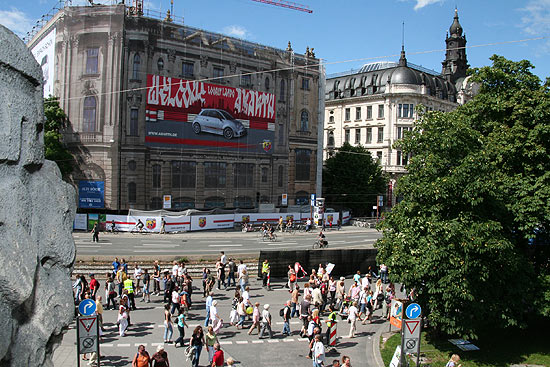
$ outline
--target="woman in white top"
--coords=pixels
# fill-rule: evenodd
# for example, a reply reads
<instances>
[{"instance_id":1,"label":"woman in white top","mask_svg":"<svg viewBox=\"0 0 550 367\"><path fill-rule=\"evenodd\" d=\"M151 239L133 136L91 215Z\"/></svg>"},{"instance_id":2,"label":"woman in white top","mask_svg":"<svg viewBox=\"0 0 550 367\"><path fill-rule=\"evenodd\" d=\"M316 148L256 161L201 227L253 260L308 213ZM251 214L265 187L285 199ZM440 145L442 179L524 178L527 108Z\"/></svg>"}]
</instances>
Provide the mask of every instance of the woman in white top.
<instances>
[{"instance_id":1,"label":"woman in white top","mask_svg":"<svg viewBox=\"0 0 550 367\"><path fill-rule=\"evenodd\" d=\"M210 320L211 320L214 332L217 334L219 330L222 326L223 322L221 318L219 316L217 308L218 301L214 300L210 308Z\"/></svg>"},{"instance_id":2,"label":"woman in white top","mask_svg":"<svg viewBox=\"0 0 550 367\"><path fill-rule=\"evenodd\" d=\"M357 318L359 317L358 315L357 302L353 302L352 306L349 308L348 313L348 317L347 319L350 324L350 331L348 337L351 338L355 337L356 325Z\"/></svg>"}]
</instances>

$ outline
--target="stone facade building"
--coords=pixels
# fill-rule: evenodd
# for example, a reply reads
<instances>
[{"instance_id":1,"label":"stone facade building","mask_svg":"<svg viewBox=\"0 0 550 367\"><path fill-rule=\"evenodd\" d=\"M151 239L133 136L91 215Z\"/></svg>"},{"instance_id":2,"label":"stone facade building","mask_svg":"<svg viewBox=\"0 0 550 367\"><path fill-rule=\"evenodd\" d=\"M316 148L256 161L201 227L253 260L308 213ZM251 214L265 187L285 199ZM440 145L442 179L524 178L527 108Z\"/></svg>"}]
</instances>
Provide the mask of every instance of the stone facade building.
<instances>
[{"instance_id":1,"label":"stone facade building","mask_svg":"<svg viewBox=\"0 0 550 367\"><path fill-rule=\"evenodd\" d=\"M294 53L289 41L286 51L179 24L168 14L164 20L144 16L142 9L121 5L68 7L63 8L33 37L28 46L33 50L49 35L54 34L55 58L52 92L58 97L70 120L70 130L64 135L65 141L78 158L79 164L72 176L75 186L82 182L104 182L104 207L112 210L141 209L161 209L164 195L170 195L172 209L226 207L253 207L261 203L283 204L281 194L288 194L288 205L306 203L311 193L320 193L320 173L322 165L322 152L318 148L318 138L322 136L323 100L319 98L324 82L324 75L312 50L302 54ZM214 134L193 134L190 128L197 114L171 107L151 109L149 92L151 80L163 80L172 86L183 81L198 82L204 88L267 96L274 95L274 115L271 121L249 122L247 137L225 139ZM178 122L178 137L170 140L168 130ZM263 126L263 131L251 129L252 125ZM259 139L264 151L257 149L258 142L252 139Z\"/></svg>"},{"instance_id":2,"label":"stone facade building","mask_svg":"<svg viewBox=\"0 0 550 367\"><path fill-rule=\"evenodd\" d=\"M373 158L379 160L383 170L390 175L390 185L388 189L388 200L395 201L391 194L395 183L399 176L405 174L408 158L401 150L394 148L394 143L403 137L404 133L412 128L417 117L416 106L423 105L427 110L450 111L468 99L466 71L468 67L465 48L466 40L458 19L458 14L455 10L455 18L446 39L447 50L441 74L407 62L404 47L398 62L378 62L367 64L357 71L328 76L326 84L325 99L325 120L324 159L328 158L335 150L346 142L355 145L362 145L369 150Z\"/></svg>"}]
</instances>

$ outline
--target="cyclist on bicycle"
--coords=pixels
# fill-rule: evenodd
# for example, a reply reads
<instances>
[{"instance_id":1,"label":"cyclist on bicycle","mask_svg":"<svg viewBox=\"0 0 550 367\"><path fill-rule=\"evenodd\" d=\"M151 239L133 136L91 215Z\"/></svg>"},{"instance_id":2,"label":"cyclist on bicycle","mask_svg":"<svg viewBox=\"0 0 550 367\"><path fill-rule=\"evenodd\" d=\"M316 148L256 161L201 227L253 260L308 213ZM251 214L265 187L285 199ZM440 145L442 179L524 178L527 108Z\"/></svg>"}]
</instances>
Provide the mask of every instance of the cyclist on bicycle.
<instances>
[{"instance_id":1,"label":"cyclist on bicycle","mask_svg":"<svg viewBox=\"0 0 550 367\"><path fill-rule=\"evenodd\" d=\"M324 247L328 246L328 241L327 241L325 236L323 232L324 231L320 231L318 238L318 241L321 248Z\"/></svg>"},{"instance_id":2,"label":"cyclist on bicycle","mask_svg":"<svg viewBox=\"0 0 550 367\"><path fill-rule=\"evenodd\" d=\"M137 223L136 224L136 228L140 231L138 232L142 232L144 227L144 224L143 223L139 218Z\"/></svg>"},{"instance_id":3,"label":"cyclist on bicycle","mask_svg":"<svg viewBox=\"0 0 550 367\"><path fill-rule=\"evenodd\" d=\"M112 234L113 233L116 231L116 225L115 220L112 220L110 229Z\"/></svg>"},{"instance_id":4,"label":"cyclist on bicycle","mask_svg":"<svg viewBox=\"0 0 550 367\"><path fill-rule=\"evenodd\" d=\"M273 240L274 238L275 227L271 225L269 225L268 229L268 233L270 240Z\"/></svg>"},{"instance_id":5,"label":"cyclist on bicycle","mask_svg":"<svg viewBox=\"0 0 550 367\"><path fill-rule=\"evenodd\" d=\"M286 227L287 231L288 230L293 228L293 222L292 217L290 217L287 222Z\"/></svg>"}]
</instances>

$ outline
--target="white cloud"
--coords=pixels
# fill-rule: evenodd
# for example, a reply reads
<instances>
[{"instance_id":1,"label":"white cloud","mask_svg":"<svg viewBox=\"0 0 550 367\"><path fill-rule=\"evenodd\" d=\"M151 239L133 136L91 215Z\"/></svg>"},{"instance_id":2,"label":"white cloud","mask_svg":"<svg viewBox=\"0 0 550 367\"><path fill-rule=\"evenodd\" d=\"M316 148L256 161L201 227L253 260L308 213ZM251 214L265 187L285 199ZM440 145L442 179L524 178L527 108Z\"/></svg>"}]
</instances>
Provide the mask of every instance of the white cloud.
<instances>
[{"instance_id":1,"label":"white cloud","mask_svg":"<svg viewBox=\"0 0 550 367\"><path fill-rule=\"evenodd\" d=\"M536 35L546 34L550 33L550 0L531 0L525 7L519 10L525 14L521 19L523 29L527 34Z\"/></svg>"},{"instance_id":2,"label":"white cloud","mask_svg":"<svg viewBox=\"0 0 550 367\"><path fill-rule=\"evenodd\" d=\"M25 36L27 32L31 30L34 22L24 13L13 6L10 10L0 10L0 14L1 24L12 31L16 34L21 37Z\"/></svg>"},{"instance_id":3,"label":"white cloud","mask_svg":"<svg viewBox=\"0 0 550 367\"><path fill-rule=\"evenodd\" d=\"M416 5L414 6L414 10L418 10L426 6L441 2L445 0L416 0Z\"/></svg>"},{"instance_id":4,"label":"white cloud","mask_svg":"<svg viewBox=\"0 0 550 367\"><path fill-rule=\"evenodd\" d=\"M238 25L231 25L224 28L223 31L225 34L239 38L243 38L248 37L250 36L249 32L243 27Z\"/></svg>"}]
</instances>

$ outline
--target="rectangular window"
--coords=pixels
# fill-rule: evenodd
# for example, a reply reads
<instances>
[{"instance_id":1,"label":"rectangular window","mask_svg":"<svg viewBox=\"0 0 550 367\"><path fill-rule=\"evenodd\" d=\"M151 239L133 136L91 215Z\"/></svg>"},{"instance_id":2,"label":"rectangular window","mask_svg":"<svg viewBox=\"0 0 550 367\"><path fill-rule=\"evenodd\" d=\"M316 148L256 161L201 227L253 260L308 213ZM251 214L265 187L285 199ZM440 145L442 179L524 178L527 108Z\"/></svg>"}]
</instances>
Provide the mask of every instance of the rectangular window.
<instances>
[{"instance_id":1,"label":"rectangular window","mask_svg":"<svg viewBox=\"0 0 550 367\"><path fill-rule=\"evenodd\" d=\"M196 163L188 161L171 161L172 177L172 188L194 188L196 185Z\"/></svg>"},{"instance_id":2,"label":"rectangular window","mask_svg":"<svg viewBox=\"0 0 550 367\"><path fill-rule=\"evenodd\" d=\"M404 136L406 131L411 131L412 129L412 127L397 127L397 139L402 139Z\"/></svg>"},{"instance_id":3,"label":"rectangular window","mask_svg":"<svg viewBox=\"0 0 550 367\"><path fill-rule=\"evenodd\" d=\"M219 82L223 81L224 72L224 68L222 67L213 67L213 77L219 80L214 80Z\"/></svg>"},{"instance_id":4,"label":"rectangular window","mask_svg":"<svg viewBox=\"0 0 550 367\"><path fill-rule=\"evenodd\" d=\"M384 105L382 104L383 105L378 105L378 118L384 118Z\"/></svg>"},{"instance_id":5,"label":"rectangular window","mask_svg":"<svg viewBox=\"0 0 550 367\"><path fill-rule=\"evenodd\" d=\"M356 107L356 114L355 119L357 120L361 120L361 107Z\"/></svg>"},{"instance_id":6,"label":"rectangular window","mask_svg":"<svg viewBox=\"0 0 550 367\"><path fill-rule=\"evenodd\" d=\"M401 152L403 151L397 151L396 165L401 166L406 166L408 163L408 155L403 153Z\"/></svg>"},{"instance_id":7,"label":"rectangular window","mask_svg":"<svg viewBox=\"0 0 550 367\"><path fill-rule=\"evenodd\" d=\"M350 139L350 131L351 130L347 129L345 131L345 142L349 143Z\"/></svg>"},{"instance_id":8,"label":"rectangular window","mask_svg":"<svg viewBox=\"0 0 550 367\"><path fill-rule=\"evenodd\" d=\"M310 159L311 151L306 149L296 149L296 161L295 165L296 173L296 181L306 181L310 180Z\"/></svg>"},{"instance_id":9,"label":"rectangular window","mask_svg":"<svg viewBox=\"0 0 550 367\"><path fill-rule=\"evenodd\" d=\"M246 87L250 87L252 86L252 82L251 75L249 74L245 75L241 75L241 86Z\"/></svg>"},{"instance_id":10,"label":"rectangular window","mask_svg":"<svg viewBox=\"0 0 550 367\"><path fill-rule=\"evenodd\" d=\"M205 187L209 188L226 187L226 163L220 162L204 162L204 173Z\"/></svg>"},{"instance_id":11,"label":"rectangular window","mask_svg":"<svg viewBox=\"0 0 550 367\"><path fill-rule=\"evenodd\" d=\"M361 129L357 128L359 129L355 129L355 144L360 144L361 136Z\"/></svg>"},{"instance_id":12,"label":"rectangular window","mask_svg":"<svg viewBox=\"0 0 550 367\"><path fill-rule=\"evenodd\" d=\"M377 151L377 158L378 162L381 162L382 160L382 151Z\"/></svg>"},{"instance_id":13,"label":"rectangular window","mask_svg":"<svg viewBox=\"0 0 550 367\"><path fill-rule=\"evenodd\" d=\"M302 89L305 90L309 90L309 78L302 78Z\"/></svg>"},{"instance_id":14,"label":"rectangular window","mask_svg":"<svg viewBox=\"0 0 550 367\"><path fill-rule=\"evenodd\" d=\"M154 164L152 167L152 187L157 189L161 187L161 165L157 164Z\"/></svg>"},{"instance_id":15,"label":"rectangular window","mask_svg":"<svg viewBox=\"0 0 550 367\"><path fill-rule=\"evenodd\" d=\"M351 119L351 112L350 108L346 108L345 111L345 121L350 121Z\"/></svg>"},{"instance_id":16,"label":"rectangular window","mask_svg":"<svg viewBox=\"0 0 550 367\"><path fill-rule=\"evenodd\" d=\"M397 155L396 160L396 164L397 166L401 166L402 164L402 153L401 151L397 151L396 153Z\"/></svg>"},{"instance_id":17,"label":"rectangular window","mask_svg":"<svg viewBox=\"0 0 550 367\"><path fill-rule=\"evenodd\" d=\"M367 128L366 137L366 144L371 144L372 142L372 128L368 127L370 128Z\"/></svg>"},{"instance_id":18,"label":"rectangular window","mask_svg":"<svg viewBox=\"0 0 550 367\"><path fill-rule=\"evenodd\" d=\"M378 127L378 130L377 143L383 143L384 137L384 128L382 127Z\"/></svg>"},{"instance_id":19,"label":"rectangular window","mask_svg":"<svg viewBox=\"0 0 550 367\"><path fill-rule=\"evenodd\" d=\"M367 114L366 118L369 120L372 119L372 106L367 106Z\"/></svg>"},{"instance_id":20,"label":"rectangular window","mask_svg":"<svg viewBox=\"0 0 550 367\"><path fill-rule=\"evenodd\" d=\"M98 62L99 48L91 48L87 50L86 69L86 74L98 74Z\"/></svg>"},{"instance_id":21,"label":"rectangular window","mask_svg":"<svg viewBox=\"0 0 550 367\"><path fill-rule=\"evenodd\" d=\"M190 78L194 77L194 63L192 62L188 62L184 61L183 63L182 61L182 75L185 77L190 77Z\"/></svg>"},{"instance_id":22,"label":"rectangular window","mask_svg":"<svg viewBox=\"0 0 550 367\"><path fill-rule=\"evenodd\" d=\"M132 108L130 111L130 117L129 134L127 135L134 136L138 136L138 115L139 109L137 108Z\"/></svg>"},{"instance_id":23,"label":"rectangular window","mask_svg":"<svg viewBox=\"0 0 550 367\"><path fill-rule=\"evenodd\" d=\"M401 118L413 118L414 108L413 104L399 104L398 107L398 117Z\"/></svg>"},{"instance_id":24,"label":"rectangular window","mask_svg":"<svg viewBox=\"0 0 550 367\"><path fill-rule=\"evenodd\" d=\"M253 187L254 163L235 163L234 166L234 187L239 188L249 188Z\"/></svg>"}]
</instances>

